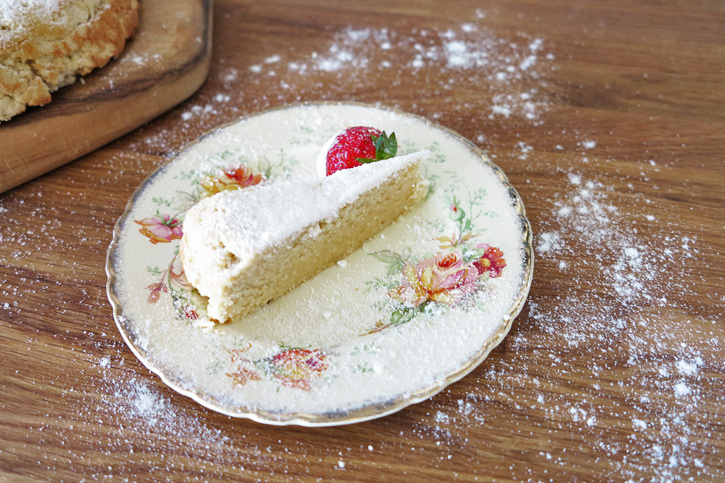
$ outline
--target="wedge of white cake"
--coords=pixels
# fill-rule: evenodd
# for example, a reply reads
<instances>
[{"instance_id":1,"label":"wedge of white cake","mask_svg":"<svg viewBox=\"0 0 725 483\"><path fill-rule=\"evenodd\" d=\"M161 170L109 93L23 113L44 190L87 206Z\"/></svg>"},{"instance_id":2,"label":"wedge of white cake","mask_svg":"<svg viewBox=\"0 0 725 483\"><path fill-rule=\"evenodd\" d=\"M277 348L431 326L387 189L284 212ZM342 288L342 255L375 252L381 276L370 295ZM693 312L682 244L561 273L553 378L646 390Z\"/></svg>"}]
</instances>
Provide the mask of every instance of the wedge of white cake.
<instances>
[{"instance_id":1,"label":"wedge of white cake","mask_svg":"<svg viewBox=\"0 0 725 483\"><path fill-rule=\"evenodd\" d=\"M208 298L207 314L213 322L224 323L244 315L280 296L361 247L363 243L382 230L425 196L428 184L421 172L421 163L428 153L422 152L384 160L341 171L322 179L282 181L234 191L226 191L201 201L188 212L184 222L180 256L187 279L200 293Z\"/></svg>"}]
</instances>

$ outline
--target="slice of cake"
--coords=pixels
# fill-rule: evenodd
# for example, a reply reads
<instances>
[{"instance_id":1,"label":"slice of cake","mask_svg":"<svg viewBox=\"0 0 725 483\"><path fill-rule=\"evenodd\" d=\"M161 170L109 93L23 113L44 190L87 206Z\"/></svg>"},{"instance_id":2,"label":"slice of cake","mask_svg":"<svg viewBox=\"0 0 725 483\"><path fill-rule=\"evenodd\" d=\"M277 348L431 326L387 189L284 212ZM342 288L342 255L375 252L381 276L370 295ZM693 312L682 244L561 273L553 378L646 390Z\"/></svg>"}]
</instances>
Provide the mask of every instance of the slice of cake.
<instances>
[{"instance_id":1,"label":"slice of cake","mask_svg":"<svg viewBox=\"0 0 725 483\"><path fill-rule=\"evenodd\" d=\"M188 213L184 222L184 233L180 247L180 255L187 279L200 293L208 298L207 313L213 321L222 323L246 314L280 296L354 251L424 197L428 184L422 175L420 165L427 153L422 152L384 160L337 172L321 180L293 180L220 193L197 204Z\"/></svg>"}]
</instances>

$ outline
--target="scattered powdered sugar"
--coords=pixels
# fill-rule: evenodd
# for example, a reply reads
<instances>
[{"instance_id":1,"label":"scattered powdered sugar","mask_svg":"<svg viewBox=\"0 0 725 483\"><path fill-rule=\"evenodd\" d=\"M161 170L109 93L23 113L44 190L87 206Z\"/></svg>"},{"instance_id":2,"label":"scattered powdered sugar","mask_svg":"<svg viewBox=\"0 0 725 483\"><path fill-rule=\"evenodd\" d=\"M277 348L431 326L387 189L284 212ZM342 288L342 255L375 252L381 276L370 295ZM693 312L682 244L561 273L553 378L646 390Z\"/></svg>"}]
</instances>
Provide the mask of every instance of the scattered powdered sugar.
<instances>
[{"instance_id":1,"label":"scattered powdered sugar","mask_svg":"<svg viewBox=\"0 0 725 483\"><path fill-rule=\"evenodd\" d=\"M682 301L706 281L698 275L702 247L696 234L682 232L676 223L660 223L667 218L662 211L655 211L654 202L636 191L622 198L604 178L579 169L558 167L558 191L532 190L531 197L545 210L534 219L536 262L540 277L536 279L525 310L526 319L517 322L508 337L505 356L490 355L482 375L468 377L458 384L469 384L469 389L447 388L445 396L431 400L431 420L416 425L411 434L424 440L437 437L439 446L466 447L469 438L477 437L477 451L488 444L475 435L477 428L503 424L522 435L521 452L529 454L540 446L539 457L570 475L590 475L567 449L609 462L607 477L622 481L720 480L723 474L714 440L718 422L702 403L702 396L720 394L718 379L711 376L725 371L718 321L722 313L695 322L688 313L699 312ZM545 437L549 434L581 433L596 437L577 441L576 447L552 448L553 441ZM495 403L521 411L505 422L489 422L486 407ZM598 141L588 138L576 144L585 150L595 150ZM568 380L573 384L571 394L548 388L567 384ZM607 163L582 155L581 164ZM513 463L509 469L518 476L526 467ZM533 148L525 154L535 163L537 154ZM658 225L645 231L642 220ZM623 438L618 428L632 432ZM541 373L542 360L550 368Z\"/></svg>"},{"instance_id":2,"label":"scattered powdered sugar","mask_svg":"<svg viewBox=\"0 0 725 483\"><path fill-rule=\"evenodd\" d=\"M325 89L321 92L322 98L338 100L358 91L380 85L381 78L389 90L404 84L423 84L427 90L431 89L429 72L435 71L441 76L436 81L441 96L459 90L476 89L481 94L475 97L476 106L468 107L481 109L481 115L492 118L518 116L536 124L545 108L545 101L540 94L542 70L548 69L554 55L546 52L543 39L520 35L516 39L496 37L484 24L466 23L456 28L440 29L433 27L427 29L357 28L350 27L338 32L319 50L308 52L292 51L259 58L247 68L251 82L279 84L279 99L303 101L311 78L319 78ZM224 75L236 77L239 73L236 68ZM529 86L533 81L539 81L536 87ZM290 97L290 93L296 93L297 97Z\"/></svg>"},{"instance_id":3,"label":"scattered powdered sugar","mask_svg":"<svg viewBox=\"0 0 725 483\"><path fill-rule=\"evenodd\" d=\"M552 353L552 375L568 378L576 375L587 379L590 387L576 397L563 399L559 408L568 411L570 424L590 427L601 435L600 449L611 458L624 451L628 457L613 469L623 478L637 478L649 470L665 481L685 475L708 474L691 471L704 466L693 455L713 451L699 436L711 430L712 421L698 411L700 388L710 391L712 382L700 375L701 369L720 373L725 367L722 360L714 356L719 340L715 333L698 331L686 318L663 321L660 309L687 308L681 305L682 296L693 292L698 279L695 267L699 252L696 235L678 233L675 225L663 226L655 236L641 236L637 220L639 206L648 206L648 199L633 207L615 204L616 195L604 182L575 171L561 172L564 179L563 187L551 202L551 210L539 219L540 229L535 242L539 265L557 272L557 293L534 292L530 297L527 314L534 327L513 335L513 350L549 345L536 338L552 339L551 346L568 345L574 354L582 350L591 374L576 373L581 369ZM607 444L609 430L596 424L597 419L630 418L635 432L625 443ZM624 399L623 405L597 404L599 384L617 385ZM516 376L491 371L492 379L510 380ZM622 355L610 352L621 343L629 352ZM595 149L596 141L589 140L579 143L585 149ZM528 385L540 383L534 375L524 375ZM658 394L675 395L675 402L661 398ZM625 364L618 367L617 358L624 358ZM591 269L591 260L597 261L596 271ZM524 353L513 358L526 361Z\"/></svg>"},{"instance_id":4,"label":"scattered powdered sugar","mask_svg":"<svg viewBox=\"0 0 725 483\"><path fill-rule=\"evenodd\" d=\"M257 443L270 429L212 413L167 388L136 361L119 339L85 333L74 343L84 354L73 358L70 374L98 371L97 387L84 389L76 379L56 381L67 402L79 411L70 421L45 420L27 430L57 443L88 479L136 478L139 467L161 479L172 479L187 468L181 459L206 456L194 478L201 481L230 477L225 467L263 481L290 471L304 479L305 462L312 452L332 470L351 473L361 454L375 470L377 455L424 455L442 472L463 464L484 480L490 468L480 467L477 451L495 450L498 440L480 436L494 431L500 438L520 435L522 461L508 461L498 472L547 480L545 469L553 466L576 476L578 468L572 453L588 455L604 469L601 477L623 481L722 480L722 470L714 467L721 449L709 443L722 415L702 412L702 398L722 391L713 375L724 373L718 314L710 332L694 321L681 297L697 290L701 242L697 234L683 233L649 200L636 193L626 199L614 191L604 168L596 176L597 153L605 141L588 132L575 135L582 169L558 167L558 191L530 189L526 208L533 206L537 276L527 306L506 340L506 352L496 351L476 371L428 401L391 417L410 424L398 435L389 435L385 419L367 423L387 436L379 439L344 437L344 442L325 448L307 446L316 433L280 430L279 446L272 448ZM519 34L499 37L485 25L486 12L478 10L469 22L451 28L433 25L426 29L352 27L322 34L314 52L293 48L252 53L250 65L231 64L219 51L207 87L166 116L179 119L172 130L159 129L152 123L126 137L126 151L168 154L210 128L243 114L238 106L258 110L285 103L317 99L350 100L385 85L377 97L387 104L386 93L404 85L459 102L456 92L476 90L460 107L472 121L525 122L526 129L546 126L547 88L544 79L554 60L545 39ZM25 214L34 224L23 226L14 217L25 201L11 194L0 200L0 214L13 220L0 231L0 241L15 245L11 262L18 267L10 280L0 282L3 309L19 327L26 313L22 301L56 282L26 278L26 268L48 246L67 255L56 268L70 271L82 264L88 232L113 221L100 211L76 226L60 225L58 211L64 209L32 200L39 208ZM165 158L113 155L107 180L93 176L93 183L112 184L122 170L150 171ZM538 147L518 139L509 141L514 158L537 166ZM80 303L92 313L108 313L103 290L80 294ZM594 434L596 443L579 440L566 448L552 447L546 435ZM72 302L58 301L52 307L61 318L78 310ZM567 154L570 132L551 142L556 154ZM512 419L505 424L492 418L492 406L512 411ZM106 456L109 466L85 465L90 451ZM643 237L640 223L657 224L657 235ZM251 100L240 86L252 84L263 94ZM424 99L397 107L426 112ZM485 146L495 134L485 132L474 139ZM645 159L642 170L667 168ZM116 461L119 453L133 454L134 461ZM101 327L109 320L97 318L85 322ZM55 233L72 230L75 242ZM109 435L96 422L115 428ZM68 197L71 202L83 203L82 196ZM426 113L435 120L442 114Z\"/></svg>"},{"instance_id":5,"label":"scattered powdered sugar","mask_svg":"<svg viewBox=\"0 0 725 483\"><path fill-rule=\"evenodd\" d=\"M152 123L138 130L130 147L149 152L171 154L210 129L249 113L291 103L313 101L366 101L426 114L430 119L439 120L445 115L425 107L429 99L447 99L475 123L510 122L523 121L533 126L540 126L547 110L546 77L553 67L554 56L548 49L545 39L518 33L502 36L486 25L486 14L478 10L467 23L451 27L433 24L425 28L411 28L403 24L393 27L359 26L321 32L308 32L316 38L316 46L310 50L293 44L274 50L267 44L249 49L249 63L240 65L223 51L218 52L208 81L195 96L166 115L177 116L180 121L171 129L156 128ZM402 88L416 92L432 93L409 101L394 94ZM230 28L231 17L215 19L219 29ZM524 159L531 151L522 143L521 155ZM473 93L461 104L460 92ZM487 141L494 141L497 134L493 133Z\"/></svg>"},{"instance_id":6,"label":"scattered powdered sugar","mask_svg":"<svg viewBox=\"0 0 725 483\"><path fill-rule=\"evenodd\" d=\"M684 284L686 267L682 266L678 272L673 272L669 269L680 262L697 256L699 249L687 247L689 243L697 241L693 236L678 236L670 229L665 230L657 239L639 237L636 223L628 221L621 209L610 201L610 191L601 181L584 179L580 173L566 173L571 188L554 200L553 207L549 220L537 238L536 249L545 258L555 255L565 261L569 268L561 273L565 278L576 277L581 272L588 270L587 266L578 266L579 253L586 252L595 255L602 264L596 279L588 283L605 289L614 298L608 302L601 294L595 295L595 301L602 302L591 307L599 307L601 317L605 323L609 322L609 314L615 313L620 306L638 308L645 305L668 307L668 298L684 294L690 289ZM570 313L571 308L559 303L561 313ZM576 345L580 335L571 335L571 342ZM572 304L581 303L582 299L571 299ZM532 315L538 317L535 303Z\"/></svg>"},{"instance_id":7,"label":"scattered powdered sugar","mask_svg":"<svg viewBox=\"0 0 725 483\"><path fill-rule=\"evenodd\" d=\"M536 248L539 253L544 253L555 252L561 249L562 245L561 238L559 234L555 232L544 232L539 235L537 243Z\"/></svg>"}]
</instances>

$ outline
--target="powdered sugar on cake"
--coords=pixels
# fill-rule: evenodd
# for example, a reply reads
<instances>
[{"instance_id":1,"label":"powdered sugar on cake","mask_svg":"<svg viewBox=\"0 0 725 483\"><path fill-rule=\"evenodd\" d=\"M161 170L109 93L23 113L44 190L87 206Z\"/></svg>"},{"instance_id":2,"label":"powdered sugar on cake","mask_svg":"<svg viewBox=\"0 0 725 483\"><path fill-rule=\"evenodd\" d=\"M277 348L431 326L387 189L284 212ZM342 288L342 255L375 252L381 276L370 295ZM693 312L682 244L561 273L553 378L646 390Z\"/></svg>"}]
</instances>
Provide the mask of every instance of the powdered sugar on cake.
<instances>
[{"instance_id":1,"label":"powdered sugar on cake","mask_svg":"<svg viewBox=\"0 0 725 483\"><path fill-rule=\"evenodd\" d=\"M187 213L179 254L187 279L208 301L206 312L210 321L217 323L235 320L274 300L359 248L423 197L428 184L422 176L420 164L425 152L420 152L339 171L322 179L296 179L279 181L232 191L224 191L201 201ZM197 325L206 325L206 317L202 317L202 323Z\"/></svg>"},{"instance_id":2,"label":"powdered sugar on cake","mask_svg":"<svg viewBox=\"0 0 725 483\"><path fill-rule=\"evenodd\" d=\"M403 167L414 163L422 156L419 152L384 161L373 163L350 170L341 171L323 181L317 180L304 180L284 181L243 190L222 193L203 202L190 212L185 222L187 233L199 232L209 236L214 240L204 243L203 248L195 244L195 249L204 250L200 254L212 261L220 256L218 241L238 258L239 262L234 266L235 270L245 265L253 256L268 247L279 243L316 220L326 220L335 216L339 206L351 203L362 193L371 189ZM209 212L215 212L221 216L208 216ZM315 207L311 212L307 207Z\"/></svg>"}]
</instances>

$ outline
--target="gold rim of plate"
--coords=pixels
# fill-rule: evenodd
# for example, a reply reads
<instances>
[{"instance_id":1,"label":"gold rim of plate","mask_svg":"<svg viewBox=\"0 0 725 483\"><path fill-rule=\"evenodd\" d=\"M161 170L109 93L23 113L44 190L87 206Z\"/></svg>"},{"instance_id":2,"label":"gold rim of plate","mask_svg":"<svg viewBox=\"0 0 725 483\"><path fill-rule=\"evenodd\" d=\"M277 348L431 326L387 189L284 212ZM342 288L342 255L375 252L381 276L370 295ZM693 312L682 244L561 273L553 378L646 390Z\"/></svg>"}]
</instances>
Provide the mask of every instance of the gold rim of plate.
<instances>
[{"instance_id":1,"label":"gold rim of plate","mask_svg":"<svg viewBox=\"0 0 725 483\"><path fill-rule=\"evenodd\" d=\"M502 342L512 326L514 320L522 310L532 284L534 265L533 236L522 199L501 168L494 164L478 146L454 131L422 116L411 114L395 108L348 101L324 101L296 103L269 109L241 117L216 127L184 146L173 159L158 168L142 182L128 201L124 212L117 221L114 227L112 240L107 251L106 263L107 283L107 295L113 309L114 320L125 342L140 361L151 371L159 376L164 383L179 393L214 411L234 417L250 419L261 423L275 425L295 425L313 427L342 425L361 422L385 416L430 398L470 373L483 362L492 350ZM230 408L213 396L200 391L185 389L181 380L151 361L151 357L139 346L127 326L122 306L116 293L117 274L114 266L123 223L129 215L136 201L147 185L181 154L206 138L227 127L272 112L308 106L342 106L346 105L389 111L398 115L419 120L429 127L444 132L464 145L485 165L491 168L507 190L522 226L523 260L523 274L518 293L508 313L497 330L465 364L429 385L418 390L384 402L367 405L351 410L344 410L322 414L313 414L298 412L285 414L259 409L252 411Z\"/></svg>"}]
</instances>

